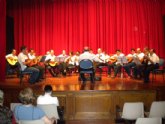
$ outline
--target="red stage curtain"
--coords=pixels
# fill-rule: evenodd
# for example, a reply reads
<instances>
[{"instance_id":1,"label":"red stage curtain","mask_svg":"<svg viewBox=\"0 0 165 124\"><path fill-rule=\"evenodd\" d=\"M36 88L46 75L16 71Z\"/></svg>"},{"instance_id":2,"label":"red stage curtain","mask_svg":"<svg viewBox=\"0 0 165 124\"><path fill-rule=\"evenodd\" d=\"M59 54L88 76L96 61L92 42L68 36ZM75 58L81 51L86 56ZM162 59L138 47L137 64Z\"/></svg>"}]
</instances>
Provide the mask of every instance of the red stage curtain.
<instances>
[{"instance_id":1,"label":"red stage curtain","mask_svg":"<svg viewBox=\"0 0 165 124\"><path fill-rule=\"evenodd\" d=\"M43 54L50 49L54 49L56 54L59 54L65 48L67 52L72 51L82 50L84 46L88 46L92 48L96 52L97 48L101 48L108 53L114 53L116 49L121 49L125 54L129 53L130 49L139 47L142 48L146 46L151 48L155 48L159 56L164 57L164 50L165 44L163 40L163 34L162 11L162 4L163 0L13 0L9 0L8 9L8 15L13 16L14 18L14 28L15 46L18 50L22 44L26 45L30 48L34 48L38 54Z\"/></svg>"},{"instance_id":2,"label":"red stage curtain","mask_svg":"<svg viewBox=\"0 0 165 124\"><path fill-rule=\"evenodd\" d=\"M5 78L5 64L6 60L5 62L6 47L6 0L0 0L0 81L3 81Z\"/></svg>"}]
</instances>

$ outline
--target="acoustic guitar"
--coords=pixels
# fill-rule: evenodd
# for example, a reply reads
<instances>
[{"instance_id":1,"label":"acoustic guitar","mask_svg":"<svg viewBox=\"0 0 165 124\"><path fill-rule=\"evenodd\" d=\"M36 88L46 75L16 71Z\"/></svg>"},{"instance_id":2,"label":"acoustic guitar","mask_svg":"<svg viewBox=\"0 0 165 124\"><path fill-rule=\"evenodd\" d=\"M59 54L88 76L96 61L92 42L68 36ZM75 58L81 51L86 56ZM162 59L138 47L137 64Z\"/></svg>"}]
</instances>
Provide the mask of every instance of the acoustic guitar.
<instances>
[{"instance_id":1,"label":"acoustic guitar","mask_svg":"<svg viewBox=\"0 0 165 124\"><path fill-rule=\"evenodd\" d=\"M133 61L133 57L125 57L127 58L127 62L130 63Z\"/></svg>"},{"instance_id":2,"label":"acoustic guitar","mask_svg":"<svg viewBox=\"0 0 165 124\"><path fill-rule=\"evenodd\" d=\"M10 65L14 66L18 61L17 59L9 58L8 57L7 61Z\"/></svg>"},{"instance_id":3,"label":"acoustic guitar","mask_svg":"<svg viewBox=\"0 0 165 124\"><path fill-rule=\"evenodd\" d=\"M53 67L57 65L59 63L55 61L51 61L50 60L49 65Z\"/></svg>"},{"instance_id":4,"label":"acoustic guitar","mask_svg":"<svg viewBox=\"0 0 165 124\"><path fill-rule=\"evenodd\" d=\"M117 60L117 58L115 57L110 57L109 62L111 64L115 63Z\"/></svg>"}]
</instances>

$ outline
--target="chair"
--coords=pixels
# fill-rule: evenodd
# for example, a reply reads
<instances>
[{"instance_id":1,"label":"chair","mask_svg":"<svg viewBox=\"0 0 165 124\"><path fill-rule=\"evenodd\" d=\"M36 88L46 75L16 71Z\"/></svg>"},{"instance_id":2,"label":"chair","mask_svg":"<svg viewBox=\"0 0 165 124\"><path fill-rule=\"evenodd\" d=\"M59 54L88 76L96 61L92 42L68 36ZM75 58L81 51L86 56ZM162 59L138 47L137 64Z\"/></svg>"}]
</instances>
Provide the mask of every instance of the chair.
<instances>
[{"instance_id":1,"label":"chair","mask_svg":"<svg viewBox=\"0 0 165 124\"><path fill-rule=\"evenodd\" d=\"M57 106L54 104L38 104L37 107L41 108L49 118L56 117L54 118L59 119L58 111L57 110Z\"/></svg>"},{"instance_id":2,"label":"chair","mask_svg":"<svg viewBox=\"0 0 165 124\"><path fill-rule=\"evenodd\" d=\"M22 103L10 103L10 110L13 111L14 111L15 107L19 105L22 105Z\"/></svg>"},{"instance_id":3,"label":"chair","mask_svg":"<svg viewBox=\"0 0 165 124\"><path fill-rule=\"evenodd\" d=\"M144 104L141 102L131 102L133 103L129 102L131 103L126 102L125 104L124 102L123 111L121 115L121 118L125 120L126 121L132 122L136 120L138 118L144 117Z\"/></svg>"},{"instance_id":4,"label":"chair","mask_svg":"<svg viewBox=\"0 0 165 124\"><path fill-rule=\"evenodd\" d=\"M163 80L164 82L164 71L165 73L164 66L164 59L160 58L159 61L159 68L158 69L154 69L152 72L152 83L155 78L156 80L156 75L158 74L162 74Z\"/></svg>"},{"instance_id":5,"label":"chair","mask_svg":"<svg viewBox=\"0 0 165 124\"><path fill-rule=\"evenodd\" d=\"M150 117L156 117L165 118L165 101L156 101L152 102L150 110L148 117L152 118Z\"/></svg>"},{"instance_id":6,"label":"chair","mask_svg":"<svg viewBox=\"0 0 165 124\"><path fill-rule=\"evenodd\" d=\"M133 103L124 103L124 105L122 115L123 120L124 119L131 120L135 120L140 117L144 117L144 104L141 102L137 102Z\"/></svg>"},{"instance_id":7,"label":"chair","mask_svg":"<svg viewBox=\"0 0 165 124\"><path fill-rule=\"evenodd\" d=\"M81 80L83 80L81 75L86 73L91 75L91 81L94 82L94 69L93 62L92 61L88 59L83 59L85 60L81 60L79 64L79 71Z\"/></svg>"},{"instance_id":8,"label":"chair","mask_svg":"<svg viewBox=\"0 0 165 124\"><path fill-rule=\"evenodd\" d=\"M162 124L162 122L161 118L139 118L137 119L135 124Z\"/></svg>"},{"instance_id":9,"label":"chair","mask_svg":"<svg viewBox=\"0 0 165 124\"><path fill-rule=\"evenodd\" d=\"M45 124L43 120L20 120L18 124Z\"/></svg>"},{"instance_id":10,"label":"chair","mask_svg":"<svg viewBox=\"0 0 165 124\"><path fill-rule=\"evenodd\" d=\"M22 85L24 75L31 75L33 73L31 72L22 71L21 66L22 65L18 64L19 68L19 73L20 81L20 85Z\"/></svg>"}]
</instances>

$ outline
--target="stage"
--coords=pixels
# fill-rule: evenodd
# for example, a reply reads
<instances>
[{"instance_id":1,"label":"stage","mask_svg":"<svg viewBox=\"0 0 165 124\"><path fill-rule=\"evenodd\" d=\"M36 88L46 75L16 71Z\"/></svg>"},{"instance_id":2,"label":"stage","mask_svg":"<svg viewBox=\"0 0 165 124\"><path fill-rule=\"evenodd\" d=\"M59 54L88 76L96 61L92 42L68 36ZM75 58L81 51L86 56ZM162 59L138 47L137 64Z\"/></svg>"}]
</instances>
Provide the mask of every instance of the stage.
<instances>
[{"instance_id":1,"label":"stage","mask_svg":"<svg viewBox=\"0 0 165 124\"><path fill-rule=\"evenodd\" d=\"M144 85L143 80L137 80L130 78L124 77L108 78L106 74L102 75L102 81L97 81L93 84L88 81L84 84L78 80L78 74L74 73L65 77L61 75L58 77L51 77L48 73L43 81L33 85L28 83L28 77L24 77L22 85L20 85L19 79L15 76L8 76L5 81L0 83L0 87L4 90L5 94L5 101L5 105L9 106L11 102L18 102L17 96L20 90L26 87L30 87L34 90L36 95L42 94L43 89L46 84L51 84L53 88L53 95L58 97L60 104L60 106L64 106L65 112L64 116L67 121L67 124L80 124L84 123L89 124L93 123L100 124L112 124L114 123L116 108L115 110L116 104L122 108L124 102L133 102L140 101L144 102L146 109L149 110L152 101L159 100L165 100L164 92L165 88L165 84L163 81L162 75L158 75L154 81Z\"/></svg>"}]
</instances>

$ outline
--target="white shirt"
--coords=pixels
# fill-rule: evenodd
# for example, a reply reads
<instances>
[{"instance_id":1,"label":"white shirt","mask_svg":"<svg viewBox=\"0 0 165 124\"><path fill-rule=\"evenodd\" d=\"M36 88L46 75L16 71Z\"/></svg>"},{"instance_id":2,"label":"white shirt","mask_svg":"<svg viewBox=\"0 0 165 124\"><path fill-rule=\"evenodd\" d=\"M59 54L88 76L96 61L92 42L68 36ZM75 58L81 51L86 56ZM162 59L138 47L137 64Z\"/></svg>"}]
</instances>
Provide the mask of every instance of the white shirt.
<instances>
[{"instance_id":1,"label":"white shirt","mask_svg":"<svg viewBox=\"0 0 165 124\"><path fill-rule=\"evenodd\" d=\"M143 59L144 55L145 54L141 52L140 54L137 54L138 57L141 61Z\"/></svg>"},{"instance_id":2,"label":"white shirt","mask_svg":"<svg viewBox=\"0 0 165 124\"><path fill-rule=\"evenodd\" d=\"M59 102L57 98L58 97L53 97L49 94L51 93L45 93L44 95L40 95L37 99L37 104L57 104L55 105L59 106Z\"/></svg>"},{"instance_id":3,"label":"white shirt","mask_svg":"<svg viewBox=\"0 0 165 124\"><path fill-rule=\"evenodd\" d=\"M79 62L82 60L87 59L91 60L93 63L93 61L98 62L102 62L96 55L92 54L87 51L83 52L85 53L80 54L79 58Z\"/></svg>"},{"instance_id":4,"label":"white shirt","mask_svg":"<svg viewBox=\"0 0 165 124\"><path fill-rule=\"evenodd\" d=\"M159 57L154 53L151 55L149 55L150 60L153 61L154 64L159 63ZM150 61L149 64L151 64Z\"/></svg>"},{"instance_id":5,"label":"white shirt","mask_svg":"<svg viewBox=\"0 0 165 124\"><path fill-rule=\"evenodd\" d=\"M19 59L17 58L19 57L15 56L11 53L12 54L9 54L5 56L7 60L8 56L9 57L14 59L15 60Z\"/></svg>"},{"instance_id":6,"label":"white shirt","mask_svg":"<svg viewBox=\"0 0 165 124\"><path fill-rule=\"evenodd\" d=\"M36 58L36 56L34 55L30 55L32 54L28 53L28 56L30 60L32 60Z\"/></svg>"},{"instance_id":7,"label":"white shirt","mask_svg":"<svg viewBox=\"0 0 165 124\"><path fill-rule=\"evenodd\" d=\"M56 60L56 56L54 54L53 56L49 54L48 56L47 54L45 61L46 61L50 59L50 61L55 62Z\"/></svg>"},{"instance_id":8,"label":"white shirt","mask_svg":"<svg viewBox=\"0 0 165 124\"><path fill-rule=\"evenodd\" d=\"M103 63L109 62L108 61L110 57L109 56L109 55L106 54L106 55L103 53L99 53L101 54L96 54L97 57L103 61Z\"/></svg>"},{"instance_id":9,"label":"white shirt","mask_svg":"<svg viewBox=\"0 0 165 124\"><path fill-rule=\"evenodd\" d=\"M68 64L75 65L75 56L69 56L65 60L66 63L68 61ZM68 60L69 60L69 61Z\"/></svg>"},{"instance_id":10,"label":"white shirt","mask_svg":"<svg viewBox=\"0 0 165 124\"><path fill-rule=\"evenodd\" d=\"M21 52L20 54L19 52L18 59L19 64L20 63L22 71L23 71L28 67L24 64L22 63L24 63L27 58L28 60L28 57L24 54Z\"/></svg>"},{"instance_id":11,"label":"white shirt","mask_svg":"<svg viewBox=\"0 0 165 124\"><path fill-rule=\"evenodd\" d=\"M60 62L64 62L65 60L68 56L69 55L65 55L61 54L57 56L57 61Z\"/></svg>"}]
</instances>

